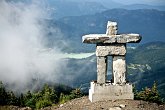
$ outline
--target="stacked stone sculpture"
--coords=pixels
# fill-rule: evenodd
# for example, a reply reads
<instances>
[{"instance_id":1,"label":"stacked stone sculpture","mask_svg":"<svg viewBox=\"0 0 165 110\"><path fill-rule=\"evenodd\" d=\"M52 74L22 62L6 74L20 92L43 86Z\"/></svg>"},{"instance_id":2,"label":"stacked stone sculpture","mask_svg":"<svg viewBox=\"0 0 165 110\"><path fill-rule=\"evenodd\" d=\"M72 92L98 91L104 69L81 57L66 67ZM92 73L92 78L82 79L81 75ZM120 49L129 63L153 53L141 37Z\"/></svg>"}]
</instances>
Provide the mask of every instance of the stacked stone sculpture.
<instances>
[{"instance_id":1,"label":"stacked stone sculpture","mask_svg":"<svg viewBox=\"0 0 165 110\"><path fill-rule=\"evenodd\" d=\"M92 102L100 101L105 100L127 99L133 99L134 97L134 95L132 89L132 84L126 83L126 63L125 59L126 51L126 43L137 43L141 41L141 36L138 34L117 34L117 23L115 22L108 21L107 25L107 29L106 34L92 34L86 35L82 37L82 42L85 43L89 43L96 44L97 67L97 81L95 81L91 82L89 92L89 100ZM108 65L107 61L108 56L112 56L112 79L111 81L107 81L107 69Z\"/></svg>"}]
</instances>

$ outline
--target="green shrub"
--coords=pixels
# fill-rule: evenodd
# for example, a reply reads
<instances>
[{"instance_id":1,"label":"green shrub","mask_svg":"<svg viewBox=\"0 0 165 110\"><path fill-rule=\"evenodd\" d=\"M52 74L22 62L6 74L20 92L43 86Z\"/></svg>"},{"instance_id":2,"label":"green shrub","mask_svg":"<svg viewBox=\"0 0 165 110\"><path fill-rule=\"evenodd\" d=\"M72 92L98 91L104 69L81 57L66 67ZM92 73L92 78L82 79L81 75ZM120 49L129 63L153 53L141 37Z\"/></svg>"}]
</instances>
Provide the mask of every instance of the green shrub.
<instances>
[{"instance_id":1,"label":"green shrub","mask_svg":"<svg viewBox=\"0 0 165 110\"><path fill-rule=\"evenodd\" d=\"M73 89L69 95L65 95L62 93L60 94L59 103L64 103L72 99L78 98L83 96L83 95L80 88L76 88L74 91Z\"/></svg>"},{"instance_id":2,"label":"green shrub","mask_svg":"<svg viewBox=\"0 0 165 110\"><path fill-rule=\"evenodd\" d=\"M30 107L34 109L37 108L37 109L45 107L52 105L52 103L57 103L57 96L54 89L49 87L47 84L45 84L42 90L35 93L30 93L32 92L28 91L27 94L25 94L24 98L25 102L25 106L26 106Z\"/></svg>"},{"instance_id":3,"label":"green shrub","mask_svg":"<svg viewBox=\"0 0 165 110\"><path fill-rule=\"evenodd\" d=\"M71 95L65 95L62 93L60 94L59 103L62 104L72 99L70 96Z\"/></svg>"},{"instance_id":4,"label":"green shrub","mask_svg":"<svg viewBox=\"0 0 165 110\"><path fill-rule=\"evenodd\" d=\"M163 103L163 102L158 91L156 82L155 81L152 87L153 88L150 88L146 87L146 88L139 92L134 89L134 95L135 99L140 100L149 101L150 102L154 102L159 104Z\"/></svg>"},{"instance_id":5,"label":"green shrub","mask_svg":"<svg viewBox=\"0 0 165 110\"><path fill-rule=\"evenodd\" d=\"M32 99L28 99L25 104L25 106L27 106L34 109L35 108L36 100L35 98L30 98Z\"/></svg>"},{"instance_id":6,"label":"green shrub","mask_svg":"<svg viewBox=\"0 0 165 110\"><path fill-rule=\"evenodd\" d=\"M35 105L36 109L40 109L45 107L53 105L51 104L53 103L49 100L43 99L45 100L40 100L36 102L36 107Z\"/></svg>"},{"instance_id":7,"label":"green shrub","mask_svg":"<svg viewBox=\"0 0 165 110\"><path fill-rule=\"evenodd\" d=\"M45 84L42 91L41 90L42 98L43 99L50 100L51 102L56 103L57 103L58 99L56 92L53 88L50 87L46 84Z\"/></svg>"},{"instance_id":8,"label":"green shrub","mask_svg":"<svg viewBox=\"0 0 165 110\"><path fill-rule=\"evenodd\" d=\"M70 95L71 99L82 97L83 95L80 88L76 88L75 90L72 90Z\"/></svg>"}]
</instances>

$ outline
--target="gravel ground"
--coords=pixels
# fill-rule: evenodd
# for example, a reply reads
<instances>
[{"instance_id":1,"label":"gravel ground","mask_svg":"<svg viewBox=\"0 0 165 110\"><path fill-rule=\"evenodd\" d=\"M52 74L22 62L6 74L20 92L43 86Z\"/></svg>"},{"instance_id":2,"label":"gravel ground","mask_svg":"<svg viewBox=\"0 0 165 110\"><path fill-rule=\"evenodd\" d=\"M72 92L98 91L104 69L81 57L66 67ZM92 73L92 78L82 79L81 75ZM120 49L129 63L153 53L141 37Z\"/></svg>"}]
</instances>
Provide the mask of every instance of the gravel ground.
<instances>
[{"instance_id":1,"label":"gravel ground","mask_svg":"<svg viewBox=\"0 0 165 110\"><path fill-rule=\"evenodd\" d=\"M145 101L135 100L122 100L106 101L102 101L91 103L88 99L88 97L84 97L76 99L75 99L65 103L58 106L45 109L46 110L165 110L165 104L163 105L159 105L155 103L150 103Z\"/></svg>"}]
</instances>

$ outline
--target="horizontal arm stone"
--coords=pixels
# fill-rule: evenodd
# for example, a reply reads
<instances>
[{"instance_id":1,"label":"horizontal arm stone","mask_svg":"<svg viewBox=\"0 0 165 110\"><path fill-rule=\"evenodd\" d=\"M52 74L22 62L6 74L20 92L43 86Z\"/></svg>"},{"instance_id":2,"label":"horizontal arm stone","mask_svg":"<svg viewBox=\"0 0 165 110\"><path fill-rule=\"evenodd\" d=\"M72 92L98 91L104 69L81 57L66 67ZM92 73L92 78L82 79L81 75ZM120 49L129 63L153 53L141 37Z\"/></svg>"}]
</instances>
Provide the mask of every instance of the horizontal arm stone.
<instances>
[{"instance_id":1,"label":"horizontal arm stone","mask_svg":"<svg viewBox=\"0 0 165 110\"><path fill-rule=\"evenodd\" d=\"M82 42L85 43L91 43L95 44L100 43L136 43L140 42L142 38L141 37L139 34L127 34L113 35L99 34L88 34L90 35L86 35L82 37Z\"/></svg>"},{"instance_id":2,"label":"horizontal arm stone","mask_svg":"<svg viewBox=\"0 0 165 110\"><path fill-rule=\"evenodd\" d=\"M105 34L88 34L90 35L86 35L82 36L82 42L85 43L91 43L95 44L98 43L102 43L107 40L109 40L110 36L108 36Z\"/></svg>"}]
</instances>

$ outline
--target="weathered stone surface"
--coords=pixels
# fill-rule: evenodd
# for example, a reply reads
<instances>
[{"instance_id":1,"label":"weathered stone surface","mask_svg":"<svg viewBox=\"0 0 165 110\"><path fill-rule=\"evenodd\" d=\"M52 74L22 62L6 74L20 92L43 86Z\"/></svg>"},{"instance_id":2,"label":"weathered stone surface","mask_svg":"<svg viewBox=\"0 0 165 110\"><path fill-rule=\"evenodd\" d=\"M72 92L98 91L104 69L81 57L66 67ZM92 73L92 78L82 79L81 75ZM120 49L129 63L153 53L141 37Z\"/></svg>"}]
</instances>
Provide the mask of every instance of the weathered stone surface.
<instances>
[{"instance_id":1,"label":"weathered stone surface","mask_svg":"<svg viewBox=\"0 0 165 110\"><path fill-rule=\"evenodd\" d=\"M112 44L108 45L97 45L96 48L96 56L101 56L116 55L125 55L126 53L126 48L124 44Z\"/></svg>"},{"instance_id":2,"label":"weathered stone surface","mask_svg":"<svg viewBox=\"0 0 165 110\"><path fill-rule=\"evenodd\" d=\"M119 105L121 108L125 108L127 106L125 104L121 104Z\"/></svg>"},{"instance_id":3,"label":"weathered stone surface","mask_svg":"<svg viewBox=\"0 0 165 110\"><path fill-rule=\"evenodd\" d=\"M92 82L91 81L91 85L89 91L89 98L91 102L101 101L108 100L124 99L133 99L134 97L134 95L132 91L132 86L131 84L127 84L120 86L122 85L113 85L112 83L100 84Z\"/></svg>"},{"instance_id":4,"label":"weathered stone surface","mask_svg":"<svg viewBox=\"0 0 165 110\"><path fill-rule=\"evenodd\" d=\"M88 34L90 35L86 35L82 37L82 42L85 43L94 43L92 44L101 43L137 43L141 41L141 36L138 34L127 34L113 35L99 34Z\"/></svg>"},{"instance_id":5,"label":"weathered stone surface","mask_svg":"<svg viewBox=\"0 0 165 110\"><path fill-rule=\"evenodd\" d=\"M101 83L106 83L107 69L107 57L97 57L97 83L103 84Z\"/></svg>"},{"instance_id":6,"label":"weathered stone surface","mask_svg":"<svg viewBox=\"0 0 165 110\"><path fill-rule=\"evenodd\" d=\"M114 84L118 84L122 85L126 83L126 76L125 78L126 71L126 67L125 56L113 56L113 64L112 62L113 70L113 74L112 72L113 76L113 82Z\"/></svg>"},{"instance_id":7,"label":"weathered stone surface","mask_svg":"<svg viewBox=\"0 0 165 110\"><path fill-rule=\"evenodd\" d=\"M113 22L109 21L108 20L107 27L106 35L116 35L117 33L117 22Z\"/></svg>"},{"instance_id":8,"label":"weathered stone surface","mask_svg":"<svg viewBox=\"0 0 165 110\"><path fill-rule=\"evenodd\" d=\"M122 108L118 107L113 107L109 108L109 110L122 110Z\"/></svg>"},{"instance_id":9,"label":"weathered stone surface","mask_svg":"<svg viewBox=\"0 0 165 110\"><path fill-rule=\"evenodd\" d=\"M138 34L120 34L122 35L118 35L116 36L117 40L116 39L117 43L137 43L141 41L141 36Z\"/></svg>"}]
</instances>

